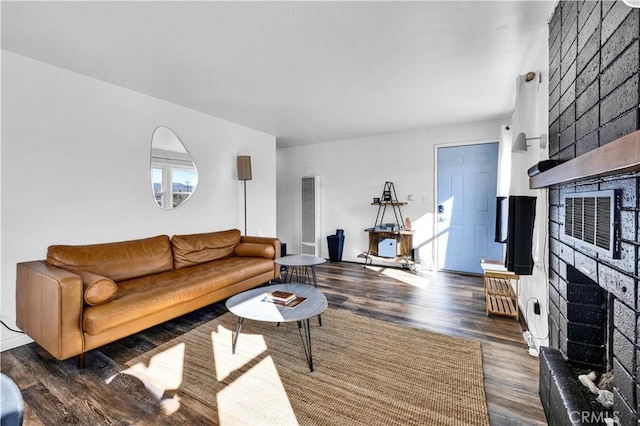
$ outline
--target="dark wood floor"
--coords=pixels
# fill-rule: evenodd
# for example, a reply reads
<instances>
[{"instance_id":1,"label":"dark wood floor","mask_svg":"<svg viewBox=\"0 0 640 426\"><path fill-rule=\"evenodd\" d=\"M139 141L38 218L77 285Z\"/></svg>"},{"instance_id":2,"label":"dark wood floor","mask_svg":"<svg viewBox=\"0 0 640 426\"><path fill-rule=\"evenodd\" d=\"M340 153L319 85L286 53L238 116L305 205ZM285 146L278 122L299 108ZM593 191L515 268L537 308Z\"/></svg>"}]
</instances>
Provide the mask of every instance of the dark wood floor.
<instances>
[{"instance_id":1,"label":"dark wood floor","mask_svg":"<svg viewBox=\"0 0 640 426\"><path fill-rule=\"evenodd\" d=\"M373 267L364 268L361 264L341 262L321 265L317 268L319 285L333 307L350 310L358 314L447 334L480 340L482 345L485 385L491 425L547 425L537 392L538 359L528 355L520 325L513 319L486 316L482 278L442 272L437 273L423 272L416 274L397 269ZM104 381L123 369L124 363L144 352L210 320L227 311L221 302L89 352L84 370L77 370L74 358L60 363L34 344L27 345L3 352L1 356L1 371L16 381L26 401L25 425L87 424L140 425L177 424L213 424L215 420L202 417L196 402L183 398L180 410L168 418L138 380L126 375L118 375L109 386Z\"/></svg>"}]
</instances>

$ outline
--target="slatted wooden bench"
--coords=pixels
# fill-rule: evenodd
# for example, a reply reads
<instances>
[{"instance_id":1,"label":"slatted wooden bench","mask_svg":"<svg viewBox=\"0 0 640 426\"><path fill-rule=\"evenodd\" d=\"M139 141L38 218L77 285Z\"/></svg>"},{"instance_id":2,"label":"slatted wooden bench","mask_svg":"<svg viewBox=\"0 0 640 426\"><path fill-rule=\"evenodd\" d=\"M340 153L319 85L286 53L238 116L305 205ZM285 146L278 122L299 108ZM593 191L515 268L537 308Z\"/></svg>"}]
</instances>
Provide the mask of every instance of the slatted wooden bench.
<instances>
[{"instance_id":1,"label":"slatted wooden bench","mask_svg":"<svg viewBox=\"0 0 640 426\"><path fill-rule=\"evenodd\" d=\"M485 288L486 308L487 315L493 314L513 317L519 320L518 292L519 276L509 271L503 271L491 270L491 264L496 262L487 261L483 262Z\"/></svg>"}]
</instances>

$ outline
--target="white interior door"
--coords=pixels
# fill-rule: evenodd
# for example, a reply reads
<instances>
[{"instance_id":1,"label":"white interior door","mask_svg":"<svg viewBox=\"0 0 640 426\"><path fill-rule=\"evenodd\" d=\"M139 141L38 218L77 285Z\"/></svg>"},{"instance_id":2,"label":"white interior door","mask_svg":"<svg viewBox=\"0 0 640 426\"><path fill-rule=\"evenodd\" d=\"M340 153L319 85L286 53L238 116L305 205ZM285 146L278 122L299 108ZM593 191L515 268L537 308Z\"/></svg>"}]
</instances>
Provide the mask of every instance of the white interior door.
<instances>
[{"instance_id":1,"label":"white interior door","mask_svg":"<svg viewBox=\"0 0 640 426\"><path fill-rule=\"evenodd\" d=\"M437 263L439 268L454 271L474 273L483 273L480 265L481 259L502 259L503 245L494 242L495 234L496 195L498 151L499 143L491 143L437 148L437 210L436 214L437 228Z\"/></svg>"}]
</instances>

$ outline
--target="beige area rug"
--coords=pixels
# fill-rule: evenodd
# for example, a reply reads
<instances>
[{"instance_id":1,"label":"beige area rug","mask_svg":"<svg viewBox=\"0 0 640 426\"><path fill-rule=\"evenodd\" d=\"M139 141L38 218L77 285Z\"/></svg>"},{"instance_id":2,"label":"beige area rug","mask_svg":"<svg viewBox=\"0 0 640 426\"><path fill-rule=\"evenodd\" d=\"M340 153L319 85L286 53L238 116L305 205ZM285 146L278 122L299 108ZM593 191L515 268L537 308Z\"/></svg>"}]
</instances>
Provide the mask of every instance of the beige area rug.
<instances>
[{"instance_id":1,"label":"beige area rug","mask_svg":"<svg viewBox=\"0 0 640 426\"><path fill-rule=\"evenodd\" d=\"M322 315L323 326L319 328L317 318L311 319L314 372L309 371L298 329L295 323L275 324L246 320L239 338L235 356L231 352L232 331L238 318L228 313L128 362L126 373L136 376L167 406L168 414L173 410L179 410L179 399L187 394L206 405L212 424L287 425L489 425L483 380L482 359L480 342L447 336L367 318L342 310L330 309Z\"/></svg>"}]
</instances>

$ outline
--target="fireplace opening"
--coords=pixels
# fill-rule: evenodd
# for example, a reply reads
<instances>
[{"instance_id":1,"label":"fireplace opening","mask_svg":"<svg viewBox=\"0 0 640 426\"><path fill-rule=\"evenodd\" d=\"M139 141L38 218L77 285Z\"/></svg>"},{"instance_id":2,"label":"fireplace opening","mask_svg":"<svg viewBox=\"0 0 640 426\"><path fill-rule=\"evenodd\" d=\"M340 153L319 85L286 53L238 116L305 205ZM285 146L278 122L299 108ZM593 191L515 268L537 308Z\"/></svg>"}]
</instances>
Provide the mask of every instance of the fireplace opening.
<instances>
[{"instance_id":1,"label":"fireplace opening","mask_svg":"<svg viewBox=\"0 0 640 426\"><path fill-rule=\"evenodd\" d=\"M569 365L569 369L571 372L573 379L580 384L579 388L583 397L589 405L591 412L599 412L606 413L605 417L614 417L614 411L612 407L605 407L598 399L600 395L590 390L587 386L582 384L579 379L580 376L585 375L594 374L595 377L593 381L598 389L612 391L613 387L611 379L612 375L612 372L594 372L594 370L573 365Z\"/></svg>"}]
</instances>

